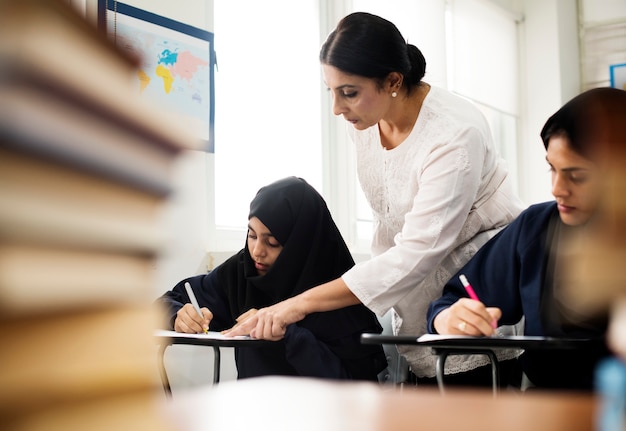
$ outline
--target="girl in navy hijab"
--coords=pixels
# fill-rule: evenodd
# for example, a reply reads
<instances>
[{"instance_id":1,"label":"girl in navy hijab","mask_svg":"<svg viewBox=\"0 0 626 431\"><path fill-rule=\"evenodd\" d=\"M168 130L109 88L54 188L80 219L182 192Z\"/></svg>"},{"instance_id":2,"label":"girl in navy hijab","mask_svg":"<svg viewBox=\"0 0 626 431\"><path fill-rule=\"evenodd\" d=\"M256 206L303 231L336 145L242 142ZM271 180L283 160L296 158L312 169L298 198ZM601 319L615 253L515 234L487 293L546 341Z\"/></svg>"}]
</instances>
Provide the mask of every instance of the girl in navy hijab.
<instances>
[{"instance_id":1,"label":"girl in navy hijab","mask_svg":"<svg viewBox=\"0 0 626 431\"><path fill-rule=\"evenodd\" d=\"M221 331L233 327L242 315L287 299L317 285L338 277L354 265L351 255L321 195L302 178L288 177L261 188L250 205L247 239L244 248L209 273L184 279L156 301L165 306L170 328L179 332L196 333L204 330ZM360 344L360 335L365 332L380 333L382 329L375 315L361 304L334 311L311 314L301 321L286 327L286 338L274 344L260 347L239 347L234 350L239 378L272 375L283 375L362 380L377 380L377 375L388 365L381 346ZM184 288L186 282L190 283L205 318L201 319L191 304Z\"/></svg>"}]
</instances>

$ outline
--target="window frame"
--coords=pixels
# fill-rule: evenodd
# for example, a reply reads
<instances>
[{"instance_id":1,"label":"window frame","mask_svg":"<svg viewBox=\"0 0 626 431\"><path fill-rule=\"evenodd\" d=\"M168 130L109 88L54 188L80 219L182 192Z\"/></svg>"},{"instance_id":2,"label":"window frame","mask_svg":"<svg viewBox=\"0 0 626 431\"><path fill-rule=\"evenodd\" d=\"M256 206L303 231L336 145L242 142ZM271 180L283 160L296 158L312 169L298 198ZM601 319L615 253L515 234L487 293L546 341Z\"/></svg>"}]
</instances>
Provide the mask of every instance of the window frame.
<instances>
[{"instance_id":1,"label":"window frame","mask_svg":"<svg viewBox=\"0 0 626 431\"><path fill-rule=\"evenodd\" d=\"M369 258L370 238L358 237L357 202L356 192L360 191L356 171L356 158L354 149L346 130L346 125L342 118L336 117L332 112L331 100L320 76L322 167L322 188L320 192L324 196L335 221L357 261ZM245 229L227 228L216 226L214 210L215 197L214 182L210 177L214 170L214 159L210 156L207 167L207 179L210 185L208 194L209 210L208 248L210 252L230 251L242 248ZM353 1L349 0L340 2L329 0L318 0L320 47L328 34L342 17L353 11ZM509 149L508 154L515 154L520 129L519 114L516 118L516 140ZM435 84L447 87L447 77L437 77ZM517 159L508 161L514 177L517 170ZM449 30L444 28L444 33ZM493 4L493 8L499 8Z\"/></svg>"}]
</instances>

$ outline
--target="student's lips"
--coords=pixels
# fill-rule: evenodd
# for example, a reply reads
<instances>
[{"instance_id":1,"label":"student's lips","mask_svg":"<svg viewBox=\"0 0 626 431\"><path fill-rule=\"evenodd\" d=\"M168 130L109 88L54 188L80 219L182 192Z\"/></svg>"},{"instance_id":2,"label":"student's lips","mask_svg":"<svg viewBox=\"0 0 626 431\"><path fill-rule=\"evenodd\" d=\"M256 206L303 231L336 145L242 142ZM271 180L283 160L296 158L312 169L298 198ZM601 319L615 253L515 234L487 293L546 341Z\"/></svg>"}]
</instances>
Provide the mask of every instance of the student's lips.
<instances>
[{"instance_id":1,"label":"student's lips","mask_svg":"<svg viewBox=\"0 0 626 431\"><path fill-rule=\"evenodd\" d=\"M270 267L269 266L258 262L255 262L255 266L257 270L267 271L266 270Z\"/></svg>"},{"instance_id":2,"label":"student's lips","mask_svg":"<svg viewBox=\"0 0 626 431\"><path fill-rule=\"evenodd\" d=\"M576 208L574 207L561 204L557 204L559 212L564 213L570 213L576 210Z\"/></svg>"}]
</instances>

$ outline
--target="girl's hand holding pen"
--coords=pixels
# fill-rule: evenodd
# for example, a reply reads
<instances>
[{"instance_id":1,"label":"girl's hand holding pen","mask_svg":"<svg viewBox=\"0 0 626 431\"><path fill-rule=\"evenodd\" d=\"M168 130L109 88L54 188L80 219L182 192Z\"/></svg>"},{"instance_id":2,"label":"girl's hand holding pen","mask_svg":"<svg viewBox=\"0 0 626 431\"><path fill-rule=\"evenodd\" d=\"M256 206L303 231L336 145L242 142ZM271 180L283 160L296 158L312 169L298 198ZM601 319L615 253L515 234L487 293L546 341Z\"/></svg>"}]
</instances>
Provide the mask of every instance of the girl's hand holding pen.
<instances>
[{"instance_id":1,"label":"girl's hand holding pen","mask_svg":"<svg viewBox=\"0 0 626 431\"><path fill-rule=\"evenodd\" d=\"M177 312L177 316L174 323L174 330L178 332L187 333L198 333L207 332L211 320L213 316L212 312L207 307L201 307L202 316L201 318L192 303L187 303Z\"/></svg>"},{"instance_id":2,"label":"girl's hand holding pen","mask_svg":"<svg viewBox=\"0 0 626 431\"><path fill-rule=\"evenodd\" d=\"M461 298L451 306L441 312L435 317L434 324L435 330L440 334L483 336L491 336L495 334L495 327L494 323L501 317L501 309L494 307L486 307L482 302L468 298Z\"/></svg>"}]
</instances>

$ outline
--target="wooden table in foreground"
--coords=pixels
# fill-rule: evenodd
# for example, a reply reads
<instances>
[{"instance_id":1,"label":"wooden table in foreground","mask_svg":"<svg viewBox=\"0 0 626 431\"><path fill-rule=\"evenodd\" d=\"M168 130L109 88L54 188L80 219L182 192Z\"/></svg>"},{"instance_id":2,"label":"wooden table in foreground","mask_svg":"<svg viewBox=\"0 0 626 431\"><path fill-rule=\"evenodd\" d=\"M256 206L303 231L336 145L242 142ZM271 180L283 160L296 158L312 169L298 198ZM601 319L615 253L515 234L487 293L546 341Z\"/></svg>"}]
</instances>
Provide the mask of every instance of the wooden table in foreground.
<instances>
[{"instance_id":1,"label":"wooden table in foreground","mask_svg":"<svg viewBox=\"0 0 626 431\"><path fill-rule=\"evenodd\" d=\"M413 388L409 394L405 389L402 395L384 397L382 411L385 412L379 430L399 431L420 429L427 430L484 431L488 430L527 431L557 431L594 430L596 402L594 396L588 394L528 392L524 393L513 393L501 392L495 399L489 390L474 391L448 389L444 395L432 388L428 391Z\"/></svg>"},{"instance_id":2,"label":"wooden table in foreground","mask_svg":"<svg viewBox=\"0 0 626 431\"><path fill-rule=\"evenodd\" d=\"M532 391L523 393L502 392L495 398L488 389L449 389L444 395L435 388L406 387L400 390L374 383L334 382L305 378L263 377L236 381L230 381L189 393L184 393L170 400L167 411L176 418L185 418L179 429L186 431L197 431L209 429L248 430L253 429L279 431L285 430L364 431L413 431L417 430L474 431L504 430L511 431L593 431L597 402L594 394Z\"/></svg>"}]
</instances>

